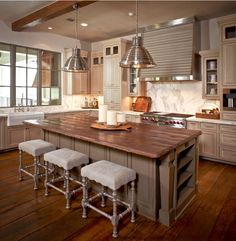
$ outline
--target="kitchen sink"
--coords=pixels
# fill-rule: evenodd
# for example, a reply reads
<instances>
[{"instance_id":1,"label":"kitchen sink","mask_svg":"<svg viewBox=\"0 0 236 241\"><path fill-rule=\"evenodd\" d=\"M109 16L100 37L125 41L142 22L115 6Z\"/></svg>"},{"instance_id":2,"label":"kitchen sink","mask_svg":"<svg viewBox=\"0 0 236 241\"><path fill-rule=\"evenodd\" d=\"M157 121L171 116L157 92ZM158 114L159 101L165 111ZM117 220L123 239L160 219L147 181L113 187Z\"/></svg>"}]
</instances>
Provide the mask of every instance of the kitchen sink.
<instances>
[{"instance_id":1,"label":"kitchen sink","mask_svg":"<svg viewBox=\"0 0 236 241\"><path fill-rule=\"evenodd\" d=\"M44 117L44 112L19 112L15 113L10 113L8 114L7 125L10 126L18 125L22 125L24 120L35 119L43 119Z\"/></svg>"}]
</instances>

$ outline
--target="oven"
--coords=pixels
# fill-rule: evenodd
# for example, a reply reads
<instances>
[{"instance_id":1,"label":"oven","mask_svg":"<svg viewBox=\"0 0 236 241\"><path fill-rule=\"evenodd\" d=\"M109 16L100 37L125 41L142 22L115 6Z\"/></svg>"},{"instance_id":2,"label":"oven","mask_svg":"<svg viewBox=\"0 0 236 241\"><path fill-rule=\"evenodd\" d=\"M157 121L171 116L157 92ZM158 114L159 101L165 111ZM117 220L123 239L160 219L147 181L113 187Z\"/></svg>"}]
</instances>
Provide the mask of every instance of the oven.
<instances>
[{"instance_id":1,"label":"oven","mask_svg":"<svg viewBox=\"0 0 236 241\"><path fill-rule=\"evenodd\" d=\"M187 128L187 123L186 119L189 117L193 116L193 115L177 113L173 113L157 112L147 112L141 115L141 122L147 124L149 124L161 126L168 126L176 128Z\"/></svg>"}]
</instances>

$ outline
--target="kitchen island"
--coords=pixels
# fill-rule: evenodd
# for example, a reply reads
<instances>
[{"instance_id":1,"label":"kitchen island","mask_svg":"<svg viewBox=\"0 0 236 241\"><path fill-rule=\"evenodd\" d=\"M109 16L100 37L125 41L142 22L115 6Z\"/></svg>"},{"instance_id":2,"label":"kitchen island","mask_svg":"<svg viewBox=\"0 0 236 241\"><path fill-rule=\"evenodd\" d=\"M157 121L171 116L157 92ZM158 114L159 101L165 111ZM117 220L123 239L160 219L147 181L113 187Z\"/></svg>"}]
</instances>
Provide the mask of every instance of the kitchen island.
<instances>
[{"instance_id":1,"label":"kitchen island","mask_svg":"<svg viewBox=\"0 0 236 241\"><path fill-rule=\"evenodd\" d=\"M137 212L153 220L158 220L162 223L169 226L184 210L196 194L197 190L198 148L198 136L202 133L198 131L168 127L161 127L139 123L130 123L132 127L131 131L111 131L94 129L89 126L98 119L87 114L75 114L69 116L40 120L28 120L24 122L28 125L37 126L43 130L43 138L48 141L54 144L59 148L65 147L76 150L88 155L92 162L104 159L134 169L137 173L137 190L136 194L137 200ZM126 187L118 193L125 199L129 197L128 189Z\"/></svg>"}]
</instances>

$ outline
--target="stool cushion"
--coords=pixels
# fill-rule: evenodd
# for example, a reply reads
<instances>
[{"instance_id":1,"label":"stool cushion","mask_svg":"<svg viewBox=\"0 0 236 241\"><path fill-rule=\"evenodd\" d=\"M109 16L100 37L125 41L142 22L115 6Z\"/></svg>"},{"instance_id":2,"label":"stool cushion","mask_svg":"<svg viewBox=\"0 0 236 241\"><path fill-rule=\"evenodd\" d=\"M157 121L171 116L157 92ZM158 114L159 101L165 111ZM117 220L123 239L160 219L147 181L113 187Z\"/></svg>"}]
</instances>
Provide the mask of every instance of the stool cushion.
<instances>
[{"instance_id":1,"label":"stool cushion","mask_svg":"<svg viewBox=\"0 0 236 241\"><path fill-rule=\"evenodd\" d=\"M56 150L45 154L44 156L44 160L51 163L63 168L66 170L70 170L75 167L79 167L84 164L88 164L89 163L89 159L88 156L79 152L65 148L61 148L63 149Z\"/></svg>"},{"instance_id":2,"label":"stool cushion","mask_svg":"<svg viewBox=\"0 0 236 241\"><path fill-rule=\"evenodd\" d=\"M38 140L32 140L23 142L18 145L19 150L25 151L33 156L40 156L40 155L54 150L57 148L54 145L48 142L44 141L40 139L36 139Z\"/></svg>"},{"instance_id":3,"label":"stool cushion","mask_svg":"<svg viewBox=\"0 0 236 241\"><path fill-rule=\"evenodd\" d=\"M117 190L117 189L131 181L135 180L136 176L136 172L134 170L105 160L101 160L86 166L81 169L81 176L86 177L91 180L93 180L113 190Z\"/></svg>"}]
</instances>

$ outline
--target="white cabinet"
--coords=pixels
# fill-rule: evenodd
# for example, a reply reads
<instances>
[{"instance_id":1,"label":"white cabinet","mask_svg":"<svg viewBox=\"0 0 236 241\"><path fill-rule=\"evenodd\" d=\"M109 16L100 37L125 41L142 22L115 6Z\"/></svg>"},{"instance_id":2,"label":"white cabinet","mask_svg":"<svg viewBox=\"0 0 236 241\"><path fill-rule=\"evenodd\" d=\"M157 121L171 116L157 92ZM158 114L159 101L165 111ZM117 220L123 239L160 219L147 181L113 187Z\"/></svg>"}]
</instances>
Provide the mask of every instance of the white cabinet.
<instances>
[{"instance_id":1,"label":"white cabinet","mask_svg":"<svg viewBox=\"0 0 236 241\"><path fill-rule=\"evenodd\" d=\"M95 94L102 95L103 93L103 52L97 51L96 52L92 52L91 57L91 80L90 78L91 84L91 94Z\"/></svg>"},{"instance_id":2,"label":"white cabinet","mask_svg":"<svg viewBox=\"0 0 236 241\"><path fill-rule=\"evenodd\" d=\"M128 70L120 67L119 63L123 55L127 49L130 45L129 41L121 39L112 39L103 43L103 57L104 55L103 64L103 87L104 103L107 104L109 109L118 110L129 110L130 105L128 95Z\"/></svg>"},{"instance_id":3,"label":"white cabinet","mask_svg":"<svg viewBox=\"0 0 236 241\"><path fill-rule=\"evenodd\" d=\"M203 79L203 98L208 99L218 99L220 98L219 89L219 70L218 72L219 64L219 60L218 55L219 57L219 52L216 50L208 50L204 51L200 51L201 59L202 81Z\"/></svg>"},{"instance_id":4,"label":"white cabinet","mask_svg":"<svg viewBox=\"0 0 236 241\"><path fill-rule=\"evenodd\" d=\"M126 122L130 122L141 123L141 119L140 115L130 114L126 114Z\"/></svg>"}]
</instances>

